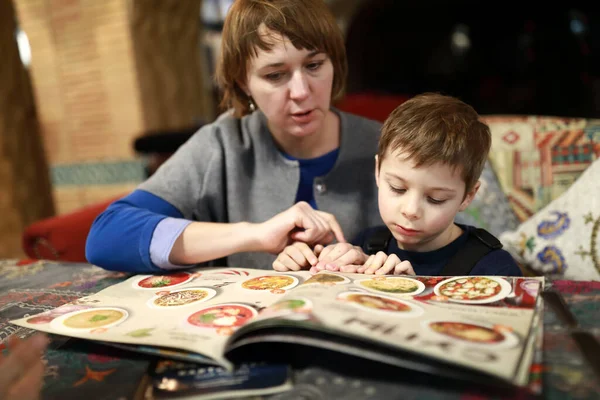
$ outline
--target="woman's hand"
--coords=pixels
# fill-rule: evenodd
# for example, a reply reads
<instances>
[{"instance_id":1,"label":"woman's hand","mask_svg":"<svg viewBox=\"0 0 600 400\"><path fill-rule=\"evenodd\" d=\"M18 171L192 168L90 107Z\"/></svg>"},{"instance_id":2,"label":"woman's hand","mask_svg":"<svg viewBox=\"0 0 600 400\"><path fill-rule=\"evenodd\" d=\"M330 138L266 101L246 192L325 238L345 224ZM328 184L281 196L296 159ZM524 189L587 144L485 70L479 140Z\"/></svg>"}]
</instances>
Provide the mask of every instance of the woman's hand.
<instances>
[{"instance_id":1,"label":"woman's hand","mask_svg":"<svg viewBox=\"0 0 600 400\"><path fill-rule=\"evenodd\" d=\"M370 256L362 266L356 269L356 272L361 273L368 274L385 275L389 274L398 275L415 275L414 269L409 261L401 261L398 256L394 254L388 255L382 251Z\"/></svg>"},{"instance_id":2,"label":"woman's hand","mask_svg":"<svg viewBox=\"0 0 600 400\"><path fill-rule=\"evenodd\" d=\"M345 242L342 230L336 219L332 214L321 211L315 210L306 202L298 202L295 205L273 217L269 220L263 223L258 224L257 238L261 243L262 250L273 254L279 254L289 245L294 242L303 242L311 246L319 244L325 245L330 243L335 239L339 242Z\"/></svg>"},{"instance_id":3,"label":"woman's hand","mask_svg":"<svg viewBox=\"0 0 600 400\"><path fill-rule=\"evenodd\" d=\"M364 264L368 257L363 251L362 248L348 243L338 243L325 247L319 254L317 263L311 267L310 272L313 274L324 270L346 272L355 272L358 268Z\"/></svg>"},{"instance_id":4,"label":"woman's hand","mask_svg":"<svg viewBox=\"0 0 600 400\"><path fill-rule=\"evenodd\" d=\"M11 336L8 340L8 356L4 356L0 355L0 399L13 400L30 400L39 399L42 386L45 367L41 357L46 348L48 341L47 337L41 334L37 334L32 337L24 341L15 336Z\"/></svg>"},{"instance_id":5,"label":"woman's hand","mask_svg":"<svg viewBox=\"0 0 600 400\"><path fill-rule=\"evenodd\" d=\"M275 270L280 272L291 271L297 271L310 268L318 262L318 255L323 249L323 245L317 245L313 248L303 242L296 242L291 245L286 247L278 256L272 265Z\"/></svg>"}]
</instances>

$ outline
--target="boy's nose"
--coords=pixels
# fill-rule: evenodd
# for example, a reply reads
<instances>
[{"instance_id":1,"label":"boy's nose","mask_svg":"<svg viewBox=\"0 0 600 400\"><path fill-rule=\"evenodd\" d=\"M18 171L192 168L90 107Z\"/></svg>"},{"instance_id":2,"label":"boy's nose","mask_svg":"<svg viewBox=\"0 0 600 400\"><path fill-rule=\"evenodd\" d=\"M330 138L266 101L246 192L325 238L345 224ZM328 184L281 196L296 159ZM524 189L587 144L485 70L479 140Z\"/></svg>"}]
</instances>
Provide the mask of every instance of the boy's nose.
<instances>
[{"instance_id":1,"label":"boy's nose","mask_svg":"<svg viewBox=\"0 0 600 400\"><path fill-rule=\"evenodd\" d=\"M408 220L415 220L419 218L420 211L420 207L418 202L417 200L409 199L405 199L407 200L403 203L401 211L403 216Z\"/></svg>"}]
</instances>

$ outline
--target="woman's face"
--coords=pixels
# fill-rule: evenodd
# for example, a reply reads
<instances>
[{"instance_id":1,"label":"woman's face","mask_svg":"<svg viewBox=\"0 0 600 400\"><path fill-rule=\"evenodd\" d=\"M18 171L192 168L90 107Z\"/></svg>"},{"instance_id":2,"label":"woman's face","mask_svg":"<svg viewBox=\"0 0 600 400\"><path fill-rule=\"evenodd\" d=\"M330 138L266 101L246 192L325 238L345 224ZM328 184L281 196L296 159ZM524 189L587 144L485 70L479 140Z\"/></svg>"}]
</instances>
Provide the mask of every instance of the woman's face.
<instances>
[{"instance_id":1,"label":"woman's face","mask_svg":"<svg viewBox=\"0 0 600 400\"><path fill-rule=\"evenodd\" d=\"M334 72L330 58L324 53L303 49L296 49L287 37L265 29L266 40L273 42L274 47L269 51L258 49L257 56L250 60L248 68L247 83L244 88L252 98L256 106L266 115L271 133L280 140L287 141L290 135L297 139L321 133L323 129L326 117L329 112Z\"/></svg>"}]
</instances>

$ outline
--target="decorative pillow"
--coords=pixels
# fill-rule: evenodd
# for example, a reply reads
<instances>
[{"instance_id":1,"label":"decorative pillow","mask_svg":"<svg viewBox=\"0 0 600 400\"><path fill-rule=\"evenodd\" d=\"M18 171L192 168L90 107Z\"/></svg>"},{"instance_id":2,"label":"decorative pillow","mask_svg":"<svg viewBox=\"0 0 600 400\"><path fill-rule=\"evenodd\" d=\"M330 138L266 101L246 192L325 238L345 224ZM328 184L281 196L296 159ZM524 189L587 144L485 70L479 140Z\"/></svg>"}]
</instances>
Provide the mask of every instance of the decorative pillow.
<instances>
[{"instance_id":1,"label":"decorative pillow","mask_svg":"<svg viewBox=\"0 0 600 400\"><path fill-rule=\"evenodd\" d=\"M482 118L490 127L492 135L492 146L489 157L490 161L513 210L521 222L525 221L567 190L595 159L600 156L600 120L533 116L486 116Z\"/></svg>"},{"instance_id":2,"label":"decorative pillow","mask_svg":"<svg viewBox=\"0 0 600 400\"><path fill-rule=\"evenodd\" d=\"M500 236L500 240L515 259L538 275L574 280L600 280L600 158L591 164L588 168L571 186L568 190L518 227L516 231L506 232Z\"/></svg>"},{"instance_id":3,"label":"decorative pillow","mask_svg":"<svg viewBox=\"0 0 600 400\"><path fill-rule=\"evenodd\" d=\"M481 185L474 199L467 209L456 216L455 221L459 223L471 225L485 229L496 236L504 232L516 229L519 223L509 203L489 162L487 162L480 178Z\"/></svg>"}]
</instances>

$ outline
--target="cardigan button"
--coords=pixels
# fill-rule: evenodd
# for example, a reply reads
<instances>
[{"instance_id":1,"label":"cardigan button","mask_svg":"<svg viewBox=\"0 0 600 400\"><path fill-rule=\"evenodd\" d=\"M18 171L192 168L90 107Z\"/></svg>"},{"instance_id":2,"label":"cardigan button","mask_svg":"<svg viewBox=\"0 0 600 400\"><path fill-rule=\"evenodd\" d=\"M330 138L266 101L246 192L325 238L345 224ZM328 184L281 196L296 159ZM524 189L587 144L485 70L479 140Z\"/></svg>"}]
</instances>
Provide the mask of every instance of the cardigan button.
<instances>
[{"instance_id":1,"label":"cardigan button","mask_svg":"<svg viewBox=\"0 0 600 400\"><path fill-rule=\"evenodd\" d=\"M321 182L317 182L315 185L315 189L318 194L322 194L326 192L326 186L325 184Z\"/></svg>"}]
</instances>

